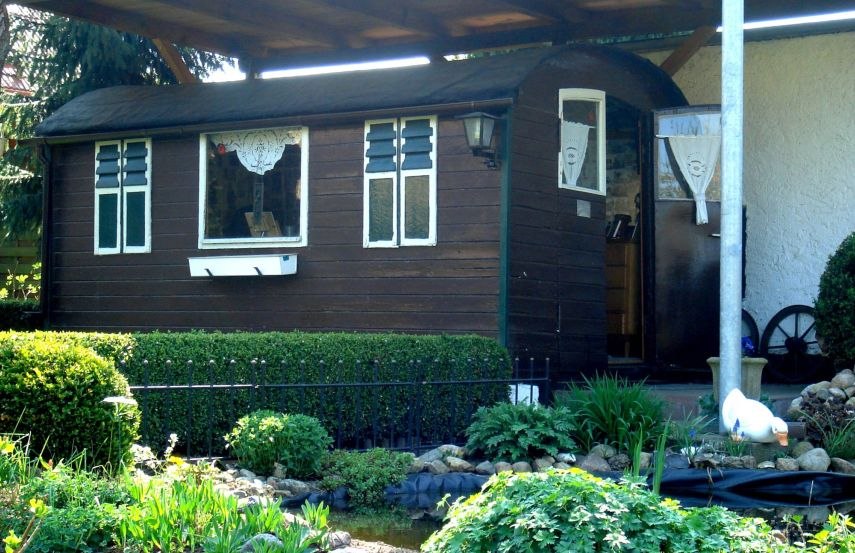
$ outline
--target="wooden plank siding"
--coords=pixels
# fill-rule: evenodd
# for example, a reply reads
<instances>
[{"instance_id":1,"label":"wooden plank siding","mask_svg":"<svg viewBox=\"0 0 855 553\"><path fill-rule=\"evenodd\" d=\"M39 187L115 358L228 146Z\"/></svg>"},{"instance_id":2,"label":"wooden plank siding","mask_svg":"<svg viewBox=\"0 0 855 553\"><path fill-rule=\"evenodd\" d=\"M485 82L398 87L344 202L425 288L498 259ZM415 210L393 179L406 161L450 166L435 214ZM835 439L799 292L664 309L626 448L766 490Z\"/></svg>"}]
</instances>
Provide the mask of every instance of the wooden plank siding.
<instances>
[{"instance_id":1,"label":"wooden plank siding","mask_svg":"<svg viewBox=\"0 0 855 553\"><path fill-rule=\"evenodd\" d=\"M94 143L54 146L51 240L51 326L60 329L94 329L114 331L166 329L283 330L331 331L336 330L472 333L498 337L500 199L499 172L487 170L466 146L460 121L441 117L438 129L437 245L433 247L362 248L363 125L357 123L309 128L309 201L308 246L303 248L201 250L197 249L199 180L198 136L152 139L152 253L97 256L93 254L93 199ZM240 255L253 253L297 253L297 275L282 277L189 278L188 256Z\"/></svg>"},{"instance_id":2,"label":"wooden plank siding","mask_svg":"<svg viewBox=\"0 0 855 553\"><path fill-rule=\"evenodd\" d=\"M606 356L604 262L605 238L604 234L605 196L558 188L558 152L557 93L560 88L569 87L566 73L551 74L541 73L529 79L523 87L512 115L511 179L509 233L508 347L516 355L540 358L547 356L553 361L554 380L567 380L579 374L605 367ZM577 216L577 199L590 202L591 218Z\"/></svg>"}]
</instances>

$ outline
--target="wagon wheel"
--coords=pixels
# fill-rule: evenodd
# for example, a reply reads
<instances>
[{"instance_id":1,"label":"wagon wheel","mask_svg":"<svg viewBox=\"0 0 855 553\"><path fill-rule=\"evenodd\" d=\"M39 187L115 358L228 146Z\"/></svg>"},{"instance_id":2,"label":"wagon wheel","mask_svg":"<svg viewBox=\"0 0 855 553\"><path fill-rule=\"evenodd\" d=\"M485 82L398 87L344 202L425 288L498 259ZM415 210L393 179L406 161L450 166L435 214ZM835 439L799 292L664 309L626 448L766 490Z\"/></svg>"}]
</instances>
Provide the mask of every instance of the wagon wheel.
<instances>
[{"instance_id":1,"label":"wagon wheel","mask_svg":"<svg viewBox=\"0 0 855 553\"><path fill-rule=\"evenodd\" d=\"M816 334L814 312L813 307L802 305L792 305L782 309L772 317L763 333L760 344L761 354L770 361L767 368L771 377L778 381L791 383L810 381L826 364Z\"/></svg>"}]
</instances>

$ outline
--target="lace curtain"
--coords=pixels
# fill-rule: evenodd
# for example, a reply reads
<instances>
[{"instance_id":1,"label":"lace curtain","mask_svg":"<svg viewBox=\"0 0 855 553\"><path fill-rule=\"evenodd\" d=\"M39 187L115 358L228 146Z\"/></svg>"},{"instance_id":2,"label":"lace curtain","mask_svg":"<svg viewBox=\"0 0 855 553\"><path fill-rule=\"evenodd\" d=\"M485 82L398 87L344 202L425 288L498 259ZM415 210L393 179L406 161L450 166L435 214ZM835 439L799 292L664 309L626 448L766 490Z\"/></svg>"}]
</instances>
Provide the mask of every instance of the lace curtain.
<instances>
[{"instance_id":1,"label":"lace curtain","mask_svg":"<svg viewBox=\"0 0 855 553\"><path fill-rule=\"evenodd\" d=\"M669 144L677 162L679 169L690 188L696 205L696 224L700 225L708 223L708 216L706 204L706 191L713 176L719 155L721 138L717 135L700 135L696 136L681 135L667 137Z\"/></svg>"},{"instance_id":2,"label":"lace curtain","mask_svg":"<svg viewBox=\"0 0 855 553\"><path fill-rule=\"evenodd\" d=\"M591 126L575 122L561 120L561 154L565 183L569 186L576 186L585 158L588 141L588 136Z\"/></svg>"},{"instance_id":3,"label":"lace curtain","mask_svg":"<svg viewBox=\"0 0 855 553\"><path fill-rule=\"evenodd\" d=\"M252 131L241 131L225 133L210 134L209 139L220 148L220 144L227 152L236 151L240 162L248 171L261 175L272 169L282 156L285 146L299 144L301 140L301 129L267 129Z\"/></svg>"}]
</instances>

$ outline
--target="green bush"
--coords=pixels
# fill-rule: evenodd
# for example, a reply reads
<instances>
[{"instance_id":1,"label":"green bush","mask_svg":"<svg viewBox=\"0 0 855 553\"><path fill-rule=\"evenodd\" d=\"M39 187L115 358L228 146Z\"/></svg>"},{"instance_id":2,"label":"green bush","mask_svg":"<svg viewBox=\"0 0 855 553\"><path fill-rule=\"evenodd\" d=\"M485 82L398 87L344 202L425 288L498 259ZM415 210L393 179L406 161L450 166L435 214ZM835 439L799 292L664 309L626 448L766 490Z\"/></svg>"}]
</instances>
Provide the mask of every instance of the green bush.
<instances>
[{"instance_id":1,"label":"green bush","mask_svg":"<svg viewBox=\"0 0 855 553\"><path fill-rule=\"evenodd\" d=\"M406 478L407 471L413 460L412 454L393 452L379 447L364 452L337 450L327 455L323 462L321 489L333 491L343 486L347 488L351 506L360 509L382 507L385 503L385 490L387 486L399 484Z\"/></svg>"},{"instance_id":2,"label":"green bush","mask_svg":"<svg viewBox=\"0 0 855 553\"><path fill-rule=\"evenodd\" d=\"M855 233L851 233L840 245L837 250L829 259L825 269L820 278L818 295L815 304L816 333L823 341L823 347L830 357L842 365L851 366L855 359Z\"/></svg>"},{"instance_id":3,"label":"green bush","mask_svg":"<svg viewBox=\"0 0 855 553\"><path fill-rule=\"evenodd\" d=\"M71 344L61 336L47 333L0 333L0 433L30 433L30 452L53 460L68 459L85 451L85 464L90 467L99 466L115 469L130 458L130 444L136 439L139 425L139 411L135 405L111 404L104 401L108 397L129 397L130 393L127 382L110 361L105 360L86 347Z\"/></svg>"},{"instance_id":4,"label":"green bush","mask_svg":"<svg viewBox=\"0 0 855 553\"><path fill-rule=\"evenodd\" d=\"M760 519L744 519L722 508L682 509L676 501L663 499L649 491L640 483L617 483L600 479L578 469L542 473L513 474L506 472L493 476L479 493L457 502L450 508L444 527L430 537L421 550L425 553L489 553L500 551L551 553L621 551L688 553L755 552L771 550L772 539L768 525Z\"/></svg>"},{"instance_id":5,"label":"green bush","mask_svg":"<svg viewBox=\"0 0 855 553\"><path fill-rule=\"evenodd\" d=\"M322 456L332 443L330 436L318 420L313 417L299 414L285 414L267 410L259 410L239 419L236 426L225 438L241 465L255 472L267 475L273 474L274 462L282 465L289 477L302 478L313 476L317 474Z\"/></svg>"},{"instance_id":6,"label":"green bush","mask_svg":"<svg viewBox=\"0 0 855 553\"><path fill-rule=\"evenodd\" d=\"M570 452L575 450L576 444L570 436L575 428L573 413L562 407L553 408L523 404L500 403L494 406L479 408L466 432L468 437L467 448L473 451L480 451L492 460L514 461L537 458L547 454L554 456L561 452Z\"/></svg>"},{"instance_id":7,"label":"green bush","mask_svg":"<svg viewBox=\"0 0 855 553\"><path fill-rule=\"evenodd\" d=\"M645 389L643 382L630 384L627 380L616 376L604 375L585 380L584 388L572 383L566 393L556 395L555 404L567 408L575 414L577 424L572 436L587 452L596 443L612 445L624 452L631 451L640 431L645 440L643 447L653 447L658 436L662 435L662 428L665 412L665 402Z\"/></svg>"}]
</instances>

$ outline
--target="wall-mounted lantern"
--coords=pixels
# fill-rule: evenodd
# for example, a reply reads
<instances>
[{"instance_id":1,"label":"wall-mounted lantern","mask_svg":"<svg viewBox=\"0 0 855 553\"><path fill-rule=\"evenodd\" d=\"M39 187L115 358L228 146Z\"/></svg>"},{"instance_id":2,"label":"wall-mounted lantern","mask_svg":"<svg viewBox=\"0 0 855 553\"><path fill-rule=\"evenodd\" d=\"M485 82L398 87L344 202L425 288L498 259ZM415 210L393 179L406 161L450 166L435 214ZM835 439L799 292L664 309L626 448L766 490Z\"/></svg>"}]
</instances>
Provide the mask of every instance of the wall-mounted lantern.
<instances>
[{"instance_id":1,"label":"wall-mounted lantern","mask_svg":"<svg viewBox=\"0 0 855 553\"><path fill-rule=\"evenodd\" d=\"M497 168L496 150L492 146L493 136L496 124L499 117L483 112L473 112L462 115L456 117L463 122L467 143L473 153L473 155L486 158L485 164L489 168Z\"/></svg>"}]
</instances>

